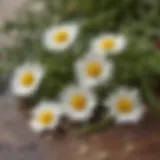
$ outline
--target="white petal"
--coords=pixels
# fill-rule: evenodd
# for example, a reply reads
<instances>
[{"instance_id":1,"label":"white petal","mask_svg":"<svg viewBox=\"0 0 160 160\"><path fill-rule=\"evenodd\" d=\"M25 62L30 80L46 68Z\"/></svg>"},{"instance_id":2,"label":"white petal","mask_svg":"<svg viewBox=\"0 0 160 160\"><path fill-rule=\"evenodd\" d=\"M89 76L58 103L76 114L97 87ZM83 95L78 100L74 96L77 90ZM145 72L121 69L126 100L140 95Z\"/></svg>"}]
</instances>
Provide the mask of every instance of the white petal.
<instances>
[{"instance_id":1,"label":"white petal","mask_svg":"<svg viewBox=\"0 0 160 160\"><path fill-rule=\"evenodd\" d=\"M126 48L126 40L125 36L121 35L111 34L113 33L109 33L107 34L103 34L96 38L91 42L91 51L92 51L97 54L101 56L104 56L110 54L118 54ZM113 49L105 50L100 47L100 43L103 39L107 39L106 38L115 40L116 42L116 44L114 48Z\"/></svg>"},{"instance_id":2,"label":"white petal","mask_svg":"<svg viewBox=\"0 0 160 160\"><path fill-rule=\"evenodd\" d=\"M117 123L138 123L143 117L144 112L144 108L138 107L131 113L126 115L120 115L116 117Z\"/></svg>"},{"instance_id":3,"label":"white petal","mask_svg":"<svg viewBox=\"0 0 160 160\"><path fill-rule=\"evenodd\" d=\"M91 88L104 83L106 84L107 80L108 82L112 76L113 70L113 65L110 61L106 60L103 58L96 55L97 56L94 56L90 54L88 54L88 55L81 59L76 62L75 67L75 73L77 77L78 82L79 80L80 85ZM102 72L101 75L95 78L91 77L86 74L86 67L87 63L91 62L89 61L96 61L100 63L102 68Z\"/></svg>"},{"instance_id":4,"label":"white petal","mask_svg":"<svg viewBox=\"0 0 160 160\"><path fill-rule=\"evenodd\" d=\"M59 124L60 120L60 116L56 115L56 119L54 119L54 121L48 125L47 124L46 129L51 130L52 130L56 129Z\"/></svg>"},{"instance_id":5,"label":"white petal","mask_svg":"<svg viewBox=\"0 0 160 160\"><path fill-rule=\"evenodd\" d=\"M135 123L139 121L142 117L144 113L144 107L139 97L139 93L137 89L130 89L126 87L121 87L115 91L116 92L112 94L106 99L105 104L106 107L109 108L110 115L116 119L117 123ZM133 104L133 111L129 113L123 114L125 113L120 113L117 109L117 104L116 104L118 99L123 98L121 97L125 97L131 100Z\"/></svg>"},{"instance_id":6,"label":"white petal","mask_svg":"<svg viewBox=\"0 0 160 160\"><path fill-rule=\"evenodd\" d=\"M58 125L60 121L61 117L63 113L61 107L60 109L60 105L56 102L50 101L43 100L45 101L41 101L32 111L32 118L33 120L31 121L31 125L34 130L43 131L41 130L46 130L55 129ZM55 116L52 122L51 121L48 125L44 125L37 122L37 117L46 110L48 110L54 114Z\"/></svg>"},{"instance_id":7,"label":"white petal","mask_svg":"<svg viewBox=\"0 0 160 160\"><path fill-rule=\"evenodd\" d=\"M84 122L90 119L93 115L93 111L91 110L89 111L80 112L76 112L70 111L71 112L66 112L67 117L71 120L75 121Z\"/></svg>"},{"instance_id":8,"label":"white petal","mask_svg":"<svg viewBox=\"0 0 160 160\"><path fill-rule=\"evenodd\" d=\"M62 108L61 108L59 103L52 101L50 101L44 100L40 102L32 111L32 115L35 116L40 113L44 111L45 110L49 110L54 112L54 114L58 115L56 116L61 116L63 112L62 113Z\"/></svg>"},{"instance_id":9,"label":"white petal","mask_svg":"<svg viewBox=\"0 0 160 160\"><path fill-rule=\"evenodd\" d=\"M96 98L94 94L90 91L86 89L77 87L75 86L71 86L65 90L62 95L61 99L63 108L64 108L64 114L69 118L72 120L79 121L84 121L88 119L92 116L92 112L93 112L96 106ZM85 107L85 109L81 111L76 111L75 108L74 110L70 104L70 100L71 96L75 95L77 93L81 93L85 95L87 99L86 109Z\"/></svg>"},{"instance_id":10,"label":"white petal","mask_svg":"<svg viewBox=\"0 0 160 160\"><path fill-rule=\"evenodd\" d=\"M40 64L36 63L35 64L29 63L25 63L25 64L21 66L16 69L13 75L13 78L11 82L11 91L14 95L24 97L32 96L36 91L38 88L39 84L41 81L43 77L45 72L43 67ZM35 78L34 83L29 87L24 87L24 86L20 84L19 79L21 75L25 72L27 71L32 71L33 75L34 73Z\"/></svg>"},{"instance_id":11,"label":"white petal","mask_svg":"<svg viewBox=\"0 0 160 160\"><path fill-rule=\"evenodd\" d=\"M55 26L47 30L44 34L43 38L43 42L46 48L50 50L54 50L59 52L64 50L70 47L75 40L78 34L79 30L79 26L76 24L67 24L65 25ZM69 34L69 38L66 42L62 43L58 43L53 41L53 35L60 30L66 30Z\"/></svg>"},{"instance_id":12,"label":"white petal","mask_svg":"<svg viewBox=\"0 0 160 160\"><path fill-rule=\"evenodd\" d=\"M117 54L118 54L126 48L126 44L127 46L126 40L124 36L117 36L116 41L116 46L113 50L115 51L112 53Z\"/></svg>"},{"instance_id":13,"label":"white petal","mask_svg":"<svg viewBox=\"0 0 160 160\"><path fill-rule=\"evenodd\" d=\"M29 126L34 132L38 132L38 133L43 131L44 129L45 128L34 120L32 120L29 122Z\"/></svg>"}]
</instances>

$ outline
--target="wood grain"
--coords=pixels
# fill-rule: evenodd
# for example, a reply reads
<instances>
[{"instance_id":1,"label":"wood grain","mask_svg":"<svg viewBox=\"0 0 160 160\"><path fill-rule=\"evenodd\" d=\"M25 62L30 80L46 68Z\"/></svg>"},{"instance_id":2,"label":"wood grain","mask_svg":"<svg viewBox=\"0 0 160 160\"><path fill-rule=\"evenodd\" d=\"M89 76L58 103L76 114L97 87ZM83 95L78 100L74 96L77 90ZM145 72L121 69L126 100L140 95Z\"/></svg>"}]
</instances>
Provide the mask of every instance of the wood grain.
<instances>
[{"instance_id":1,"label":"wood grain","mask_svg":"<svg viewBox=\"0 0 160 160\"><path fill-rule=\"evenodd\" d=\"M160 121L155 119L149 120L135 126L116 126L102 133L95 134L87 137L79 137L71 132L56 136L51 133L47 133L42 136L41 135L37 135L29 130L27 117L28 111L23 110L23 111L19 108L18 104L15 99L7 95L5 95L0 97L0 160L36 160L34 159L42 160L46 159L47 160L98 160L108 159L106 157L110 160L160 160ZM87 147L86 151L82 153L82 148L83 146ZM100 156L105 153L107 156Z\"/></svg>"}]
</instances>

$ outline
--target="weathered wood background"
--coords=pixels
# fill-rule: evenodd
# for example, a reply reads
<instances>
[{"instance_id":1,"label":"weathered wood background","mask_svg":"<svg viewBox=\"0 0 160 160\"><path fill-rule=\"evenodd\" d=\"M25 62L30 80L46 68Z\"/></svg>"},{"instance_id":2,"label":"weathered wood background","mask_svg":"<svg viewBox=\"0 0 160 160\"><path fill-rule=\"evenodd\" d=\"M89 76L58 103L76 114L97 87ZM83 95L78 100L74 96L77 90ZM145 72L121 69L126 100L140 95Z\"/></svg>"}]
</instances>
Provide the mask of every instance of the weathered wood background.
<instances>
[{"instance_id":1,"label":"weathered wood background","mask_svg":"<svg viewBox=\"0 0 160 160\"><path fill-rule=\"evenodd\" d=\"M160 121L156 120L149 120L142 123L136 126L118 126L114 127L103 133L93 135L88 137L78 138L70 134L65 134L62 136L54 137L50 134L42 135L44 136L37 135L33 133L29 130L27 118L27 111L23 111L19 108L18 104L15 99L11 97L6 94L0 96L0 160L36 160L34 159L43 160L83 160L106 160L108 156L108 160L160 160Z\"/></svg>"}]
</instances>

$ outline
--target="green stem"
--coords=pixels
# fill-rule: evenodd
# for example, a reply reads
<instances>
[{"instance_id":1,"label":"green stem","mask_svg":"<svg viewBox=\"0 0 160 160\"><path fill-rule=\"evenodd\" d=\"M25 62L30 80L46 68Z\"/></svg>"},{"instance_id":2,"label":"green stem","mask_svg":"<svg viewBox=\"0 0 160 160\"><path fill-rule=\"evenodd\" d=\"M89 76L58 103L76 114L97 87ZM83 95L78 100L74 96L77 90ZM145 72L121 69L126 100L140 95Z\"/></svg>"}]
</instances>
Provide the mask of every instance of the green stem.
<instances>
[{"instance_id":1,"label":"green stem","mask_svg":"<svg viewBox=\"0 0 160 160\"><path fill-rule=\"evenodd\" d=\"M160 112L160 107L158 101L155 96L153 92L154 92L149 84L148 82L147 84L147 76L145 79L143 76L141 83L144 94L144 95L150 106L154 108L154 111L155 113Z\"/></svg>"},{"instance_id":2,"label":"green stem","mask_svg":"<svg viewBox=\"0 0 160 160\"><path fill-rule=\"evenodd\" d=\"M93 133L96 132L102 131L107 128L111 125L113 124L113 119L106 118L96 123L92 124L90 124L86 126L79 130L79 135L81 136L85 136Z\"/></svg>"}]
</instances>

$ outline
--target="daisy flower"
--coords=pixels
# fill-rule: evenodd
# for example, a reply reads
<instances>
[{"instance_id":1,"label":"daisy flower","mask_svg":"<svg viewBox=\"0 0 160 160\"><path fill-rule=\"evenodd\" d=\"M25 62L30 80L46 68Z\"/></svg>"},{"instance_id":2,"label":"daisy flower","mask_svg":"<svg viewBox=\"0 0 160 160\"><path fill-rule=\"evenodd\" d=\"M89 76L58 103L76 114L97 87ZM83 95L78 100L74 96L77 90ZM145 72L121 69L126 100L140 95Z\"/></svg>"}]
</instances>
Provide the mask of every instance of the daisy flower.
<instances>
[{"instance_id":1,"label":"daisy flower","mask_svg":"<svg viewBox=\"0 0 160 160\"><path fill-rule=\"evenodd\" d=\"M32 96L38 88L39 85L44 75L44 68L39 64L26 63L21 66L18 67L15 71L13 75L13 78L11 82L11 91L14 95L19 96L25 97Z\"/></svg>"},{"instance_id":2,"label":"daisy flower","mask_svg":"<svg viewBox=\"0 0 160 160\"><path fill-rule=\"evenodd\" d=\"M105 102L105 106L109 109L110 115L114 117L118 124L119 123L137 123L143 116L145 111L144 106L139 97L139 93L136 89L132 90L127 89L129 88L121 87L116 92L112 94L107 98Z\"/></svg>"},{"instance_id":3,"label":"daisy flower","mask_svg":"<svg viewBox=\"0 0 160 160\"><path fill-rule=\"evenodd\" d=\"M125 49L126 45L126 39L125 37L121 35L109 34L103 34L93 40L91 44L91 49L96 53L100 55L111 54L118 54L123 50Z\"/></svg>"},{"instance_id":4,"label":"daisy flower","mask_svg":"<svg viewBox=\"0 0 160 160\"><path fill-rule=\"evenodd\" d=\"M82 88L75 86L71 86L64 90L64 91L61 96L61 100L63 108L64 108L64 113L65 111L66 116L72 120L76 121L80 121L82 122L87 120L90 119L96 106L96 98L94 94L90 91L85 89L86 88Z\"/></svg>"},{"instance_id":5,"label":"daisy flower","mask_svg":"<svg viewBox=\"0 0 160 160\"><path fill-rule=\"evenodd\" d=\"M52 27L45 32L43 39L44 44L47 49L52 50L58 51L62 51L69 48L72 45L76 38L78 34L79 30L79 26L75 24L62 24L64 25L54 26Z\"/></svg>"},{"instance_id":6,"label":"daisy flower","mask_svg":"<svg viewBox=\"0 0 160 160\"><path fill-rule=\"evenodd\" d=\"M80 84L86 87L93 87L101 84L108 81L111 77L113 72L113 65L110 61L106 60L103 58L99 56L95 55L88 54L88 55L81 59L76 62L75 67L76 65L75 70L76 68L75 72L77 76L78 81L79 79Z\"/></svg>"},{"instance_id":7,"label":"daisy flower","mask_svg":"<svg viewBox=\"0 0 160 160\"><path fill-rule=\"evenodd\" d=\"M60 121L60 119L62 115L62 110L61 110L59 105L55 102L47 101L42 101L32 110L32 114L31 119L29 123L29 125L33 131L38 132L40 132L46 130L50 130L55 129L58 125Z\"/></svg>"}]
</instances>

